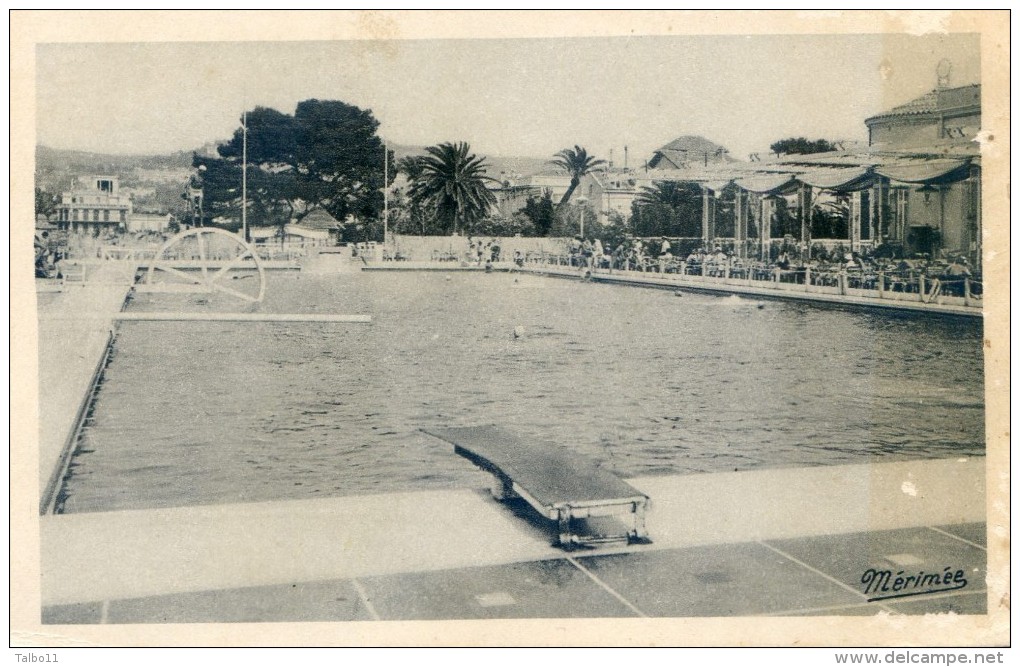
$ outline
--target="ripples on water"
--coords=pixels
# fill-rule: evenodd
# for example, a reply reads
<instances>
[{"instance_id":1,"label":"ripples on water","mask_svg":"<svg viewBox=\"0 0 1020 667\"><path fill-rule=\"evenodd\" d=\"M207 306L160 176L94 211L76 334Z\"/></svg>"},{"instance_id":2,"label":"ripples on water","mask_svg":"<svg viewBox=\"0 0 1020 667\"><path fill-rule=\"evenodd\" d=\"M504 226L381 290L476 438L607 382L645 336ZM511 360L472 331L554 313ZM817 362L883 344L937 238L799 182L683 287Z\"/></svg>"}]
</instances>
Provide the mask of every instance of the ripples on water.
<instances>
[{"instance_id":1,"label":"ripples on water","mask_svg":"<svg viewBox=\"0 0 1020 667\"><path fill-rule=\"evenodd\" d=\"M576 282L501 274L367 273L326 277L274 276L260 311L369 313L371 325L287 323L123 323L90 424L65 489L65 511L92 511L481 486L488 480L446 444L418 432L420 428L493 423L583 451L623 477L865 462L875 458L927 458L984 454L981 323L769 302L760 310L756 301ZM226 296L136 295L132 310L239 310ZM525 327L522 339L511 335L516 326Z\"/></svg>"}]
</instances>

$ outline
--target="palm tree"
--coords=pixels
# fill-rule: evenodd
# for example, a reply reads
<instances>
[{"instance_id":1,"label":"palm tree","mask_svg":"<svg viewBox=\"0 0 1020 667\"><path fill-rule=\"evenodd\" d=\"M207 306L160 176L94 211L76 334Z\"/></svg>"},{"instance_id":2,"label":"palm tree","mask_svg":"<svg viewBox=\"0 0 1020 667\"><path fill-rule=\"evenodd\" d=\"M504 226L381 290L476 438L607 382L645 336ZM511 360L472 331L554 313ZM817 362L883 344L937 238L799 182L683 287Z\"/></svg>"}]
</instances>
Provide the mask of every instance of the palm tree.
<instances>
[{"instance_id":1,"label":"palm tree","mask_svg":"<svg viewBox=\"0 0 1020 667\"><path fill-rule=\"evenodd\" d=\"M434 210L437 220L444 231L452 229L455 233L462 227L470 227L486 215L490 207L496 203L495 195L486 187L486 182L499 182L492 178L485 176L487 165L484 158L471 154L469 145L465 142L452 143L448 142L425 148L428 154L417 158L422 172L412 181L411 196L415 201Z\"/></svg>"},{"instance_id":2,"label":"palm tree","mask_svg":"<svg viewBox=\"0 0 1020 667\"><path fill-rule=\"evenodd\" d=\"M571 178L570 185L558 204L563 205L568 201L580 182L581 178L592 171L594 167L606 164L605 160L595 158L587 154L587 150L575 144L573 149L563 149L556 154L555 159L550 162L569 174Z\"/></svg>"},{"instance_id":3,"label":"palm tree","mask_svg":"<svg viewBox=\"0 0 1020 667\"><path fill-rule=\"evenodd\" d=\"M632 204L632 216L636 232L642 235L664 235L686 237L699 235L702 215L702 199L700 187L694 183L670 181L658 181L652 186L643 186Z\"/></svg>"}]
</instances>

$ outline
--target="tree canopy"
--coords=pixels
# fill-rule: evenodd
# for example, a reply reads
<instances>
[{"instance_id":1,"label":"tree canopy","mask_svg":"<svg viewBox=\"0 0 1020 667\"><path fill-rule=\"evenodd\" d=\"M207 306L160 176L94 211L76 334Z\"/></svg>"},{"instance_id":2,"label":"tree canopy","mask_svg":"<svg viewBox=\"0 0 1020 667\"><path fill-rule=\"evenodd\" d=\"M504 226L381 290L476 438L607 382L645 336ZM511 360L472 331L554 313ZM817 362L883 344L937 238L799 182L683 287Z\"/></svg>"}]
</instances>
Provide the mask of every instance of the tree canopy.
<instances>
[{"instance_id":1,"label":"tree canopy","mask_svg":"<svg viewBox=\"0 0 1020 667\"><path fill-rule=\"evenodd\" d=\"M52 215L57 211L58 196L44 190L36 186L35 191L35 211L36 215L44 215L49 220Z\"/></svg>"},{"instance_id":2,"label":"tree canopy","mask_svg":"<svg viewBox=\"0 0 1020 667\"><path fill-rule=\"evenodd\" d=\"M537 236L549 236L555 220L555 212L550 191L545 191L540 198L528 197L521 212L525 216L531 221L534 231Z\"/></svg>"},{"instance_id":3,"label":"tree canopy","mask_svg":"<svg viewBox=\"0 0 1020 667\"><path fill-rule=\"evenodd\" d=\"M671 181L660 181L651 186L643 186L632 205L632 223L636 236L697 237L701 235L701 225L703 201L700 187L695 184Z\"/></svg>"},{"instance_id":4,"label":"tree canopy","mask_svg":"<svg viewBox=\"0 0 1020 667\"><path fill-rule=\"evenodd\" d=\"M770 145L770 151L778 155L789 154L808 154L826 152L837 150L837 146L833 143L823 139L813 140L809 140L803 137L789 138L778 141Z\"/></svg>"},{"instance_id":5,"label":"tree canopy","mask_svg":"<svg viewBox=\"0 0 1020 667\"><path fill-rule=\"evenodd\" d=\"M270 108L257 107L246 114L247 150L248 217L251 224L281 225L293 218L299 220L312 211L322 209L341 222L350 216L362 220L377 218L383 207L384 170L382 141L376 134L379 124L370 111L339 101L309 99L299 103L293 116ZM228 142L218 147L219 157L193 156L193 166L199 169L204 195L205 223L227 218L235 227L240 221L242 165L245 137L243 124Z\"/></svg>"}]
</instances>

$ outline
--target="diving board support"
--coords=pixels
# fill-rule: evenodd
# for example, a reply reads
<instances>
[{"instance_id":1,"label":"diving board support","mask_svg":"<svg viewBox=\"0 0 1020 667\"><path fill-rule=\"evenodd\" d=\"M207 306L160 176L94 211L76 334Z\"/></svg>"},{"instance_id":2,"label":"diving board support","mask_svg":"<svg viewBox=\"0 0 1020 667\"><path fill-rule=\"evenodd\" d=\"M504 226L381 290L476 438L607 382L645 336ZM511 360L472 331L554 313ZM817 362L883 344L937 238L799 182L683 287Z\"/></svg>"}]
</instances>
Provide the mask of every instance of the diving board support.
<instances>
[{"instance_id":1,"label":"diving board support","mask_svg":"<svg viewBox=\"0 0 1020 667\"><path fill-rule=\"evenodd\" d=\"M526 441L498 427L464 427L422 431L454 445L454 451L493 476L492 496L500 501L520 497L544 517L556 523L559 546L569 549L581 545L614 542L649 543L645 520L650 498L603 468L594 460L551 443ZM623 531L592 530L597 523L589 520L627 515Z\"/></svg>"}]
</instances>

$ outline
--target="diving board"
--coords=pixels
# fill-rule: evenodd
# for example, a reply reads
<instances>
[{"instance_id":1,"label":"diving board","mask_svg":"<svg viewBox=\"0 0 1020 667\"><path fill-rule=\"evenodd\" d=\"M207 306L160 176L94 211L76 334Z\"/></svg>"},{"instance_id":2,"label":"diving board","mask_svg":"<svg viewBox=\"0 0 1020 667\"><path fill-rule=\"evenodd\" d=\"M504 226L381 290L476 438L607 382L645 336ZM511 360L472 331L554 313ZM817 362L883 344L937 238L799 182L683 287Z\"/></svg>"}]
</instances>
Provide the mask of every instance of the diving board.
<instances>
[{"instance_id":1,"label":"diving board","mask_svg":"<svg viewBox=\"0 0 1020 667\"><path fill-rule=\"evenodd\" d=\"M569 548L575 545L603 542L649 542L644 522L649 497L598 465L594 460L550 442L525 440L498 427L463 427L443 429L421 429L426 433L453 444L455 452L494 476L497 481L492 493L498 500L520 497L545 517L558 522L560 546ZM592 534L590 518L614 516L626 513L629 519L622 532ZM590 531L585 533L576 530L584 523Z\"/></svg>"}]
</instances>

